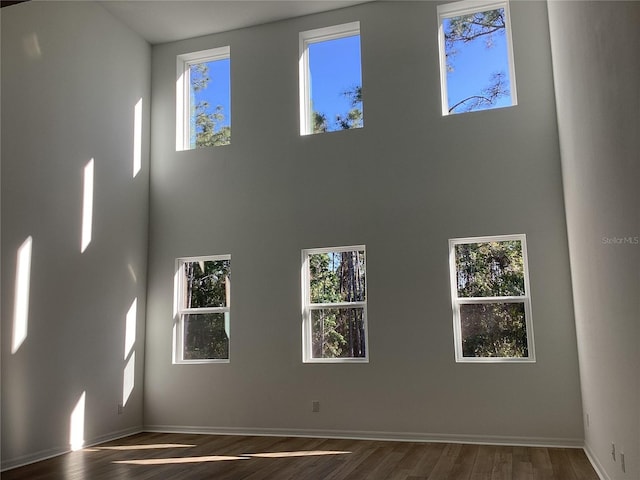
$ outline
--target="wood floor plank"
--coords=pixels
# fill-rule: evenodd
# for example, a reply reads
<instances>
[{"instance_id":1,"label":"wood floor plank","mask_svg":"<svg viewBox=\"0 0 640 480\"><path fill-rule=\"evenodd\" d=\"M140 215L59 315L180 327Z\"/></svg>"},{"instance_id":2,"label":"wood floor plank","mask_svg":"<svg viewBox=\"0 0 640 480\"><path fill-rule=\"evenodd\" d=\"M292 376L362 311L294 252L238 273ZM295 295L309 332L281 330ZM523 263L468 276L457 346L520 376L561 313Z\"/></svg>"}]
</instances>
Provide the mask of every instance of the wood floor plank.
<instances>
[{"instance_id":1,"label":"wood floor plank","mask_svg":"<svg viewBox=\"0 0 640 480\"><path fill-rule=\"evenodd\" d=\"M415 466L411 471L411 476L428 478L431 474L438 463L440 458L448 445L446 444L439 443L435 444L423 444L422 448L418 448L419 460Z\"/></svg>"},{"instance_id":2,"label":"wood floor plank","mask_svg":"<svg viewBox=\"0 0 640 480\"><path fill-rule=\"evenodd\" d=\"M513 448L501 446L496 448L496 450L490 480L509 480L513 478Z\"/></svg>"},{"instance_id":3,"label":"wood floor plank","mask_svg":"<svg viewBox=\"0 0 640 480\"><path fill-rule=\"evenodd\" d=\"M531 461L533 468L534 480L554 480L553 467L549 455L548 449L539 447L530 448ZM566 480L570 479L562 479Z\"/></svg>"},{"instance_id":4,"label":"wood floor plank","mask_svg":"<svg viewBox=\"0 0 640 480\"><path fill-rule=\"evenodd\" d=\"M459 453L456 458L450 473L451 478L457 478L466 480L470 478L475 465L479 450L478 445L462 445Z\"/></svg>"},{"instance_id":5,"label":"wood floor plank","mask_svg":"<svg viewBox=\"0 0 640 480\"><path fill-rule=\"evenodd\" d=\"M201 480L205 479L226 480L492 480L599 480L582 449L536 448L454 444L284 437L143 433L3 472L2 480Z\"/></svg>"},{"instance_id":6,"label":"wood floor plank","mask_svg":"<svg viewBox=\"0 0 640 480\"><path fill-rule=\"evenodd\" d=\"M576 449L568 449L567 455L577 478L581 480L599 480L598 476L586 455L582 449L574 448Z\"/></svg>"},{"instance_id":7,"label":"wood floor plank","mask_svg":"<svg viewBox=\"0 0 640 480\"><path fill-rule=\"evenodd\" d=\"M440 480L450 478L452 479L456 477L450 476L450 474L454 467L457 459L464 445L456 444L445 444L444 448L431 472L427 478L430 480ZM461 480L467 480L463 476Z\"/></svg>"},{"instance_id":8,"label":"wood floor plank","mask_svg":"<svg viewBox=\"0 0 640 480\"><path fill-rule=\"evenodd\" d=\"M564 478L568 480L578 480L575 475L571 462L567 453L567 449L549 448L548 452L553 472L554 478Z\"/></svg>"},{"instance_id":9,"label":"wood floor plank","mask_svg":"<svg viewBox=\"0 0 640 480\"><path fill-rule=\"evenodd\" d=\"M478 446L478 449L476 458L469 480L491 480L492 473L497 449L495 446L485 445Z\"/></svg>"}]
</instances>

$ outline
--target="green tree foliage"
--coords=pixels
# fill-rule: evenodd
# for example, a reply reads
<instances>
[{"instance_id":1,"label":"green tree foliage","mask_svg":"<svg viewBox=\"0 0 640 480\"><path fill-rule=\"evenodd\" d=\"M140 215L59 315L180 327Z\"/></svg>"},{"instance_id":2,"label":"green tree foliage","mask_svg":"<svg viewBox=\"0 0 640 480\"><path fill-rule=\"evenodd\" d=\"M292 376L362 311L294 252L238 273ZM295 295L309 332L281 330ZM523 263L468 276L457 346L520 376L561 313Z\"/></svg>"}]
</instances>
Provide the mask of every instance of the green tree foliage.
<instances>
[{"instance_id":1,"label":"green tree foliage","mask_svg":"<svg viewBox=\"0 0 640 480\"><path fill-rule=\"evenodd\" d=\"M187 297L185 305L188 308L222 307L227 305L226 290L227 281L230 277L230 260L209 260L198 262L186 262L184 266L186 286L185 290Z\"/></svg>"},{"instance_id":2,"label":"green tree foliage","mask_svg":"<svg viewBox=\"0 0 640 480\"><path fill-rule=\"evenodd\" d=\"M454 58L459 52L460 46L483 39L487 48L494 46L495 36L505 34L506 25L504 9L498 9L481 12L477 12L448 19L444 33L446 64L448 72L454 71ZM449 108L449 113L467 112L489 107L496 104L497 100L510 94L505 72L495 72L489 80L489 84L478 93L460 100Z\"/></svg>"},{"instance_id":3,"label":"green tree foliage","mask_svg":"<svg viewBox=\"0 0 640 480\"><path fill-rule=\"evenodd\" d=\"M507 241L460 244L455 245L458 297L467 297L521 296L525 294L524 275L524 263L522 249L522 243L518 240L511 240Z\"/></svg>"},{"instance_id":4,"label":"green tree foliage","mask_svg":"<svg viewBox=\"0 0 640 480\"><path fill-rule=\"evenodd\" d=\"M528 356L524 303L516 303L464 304L460 306L462 341L463 357L503 357L520 358Z\"/></svg>"},{"instance_id":5,"label":"green tree foliage","mask_svg":"<svg viewBox=\"0 0 640 480\"><path fill-rule=\"evenodd\" d=\"M329 131L329 127L327 118L325 114L315 111L312 113L313 117L313 133L324 133Z\"/></svg>"},{"instance_id":6,"label":"green tree foliage","mask_svg":"<svg viewBox=\"0 0 640 480\"><path fill-rule=\"evenodd\" d=\"M521 296L525 295L524 266L522 243L518 240L463 244L456 245L455 250L457 294L459 298ZM497 301L493 303L460 304L463 357L528 357L524 302L515 302L510 303Z\"/></svg>"},{"instance_id":7,"label":"green tree foliage","mask_svg":"<svg viewBox=\"0 0 640 480\"><path fill-rule=\"evenodd\" d=\"M201 101L196 104L191 104L192 132L193 137L191 140L193 146L198 147L217 146L230 144L231 134L231 128L227 125L221 125L225 118L223 108L221 105L216 106L212 112L209 102ZM194 93L206 89L211 81L209 74L208 67L206 63L193 64L190 68L190 74L191 88Z\"/></svg>"},{"instance_id":8,"label":"green tree foliage","mask_svg":"<svg viewBox=\"0 0 640 480\"><path fill-rule=\"evenodd\" d=\"M186 262L184 266L185 298L184 304L186 308L224 307L228 305L227 291L230 280L230 260L218 260L216 261ZM209 359L228 358L228 347L229 341L226 329L226 312L217 313L193 313L184 315L184 359Z\"/></svg>"},{"instance_id":9,"label":"green tree foliage","mask_svg":"<svg viewBox=\"0 0 640 480\"><path fill-rule=\"evenodd\" d=\"M358 128L362 128L363 124L362 97L362 87L358 85L350 89L345 90L342 94L349 99L350 107L349 111L343 114L337 114L334 121L330 123L327 115L321 112L312 111L313 129L313 133L323 133L328 131L343 130Z\"/></svg>"},{"instance_id":10,"label":"green tree foliage","mask_svg":"<svg viewBox=\"0 0 640 480\"><path fill-rule=\"evenodd\" d=\"M365 267L364 252L359 251L335 252L309 255L310 279L310 296L312 304L322 303L327 304L361 302L365 300ZM312 354L315 358L365 357L366 352L363 309L348 307L330 307L311 310L312 334Z\"/></svg>"},{"instance_id":11,"label":"green tree foliage","mask_svg":"<svg viewBox=\"0 0 640 480\"><path fill-rule=\"evenodd\" d=\"M506 77L504 72L497 72L492 75L488 86L484 88L476 95L469 96L457 102L448 109L449 113L456 113L472 111L490 107L495 104L498 99L509 95L509 90L507 86Z\"/></svg>"},{"instance_id":12,"label":"green tree foliage","mask_svg":"<svg viewBox=\"0 0 640 480\"><path fill-rule=\"evenodd\" d=\"M504 34L504 30L506 26L503 9L497 9L488 11L474 13L451 18L448 27L444 33L445 41L445 52L448 58L456 54L459 43L470 43L482 37L485 41L487 48L490 48L493 44L495 34Z\"/></svg>"},{"instance_id":13,"label":"green tree foliage","mask_svg":"<svg viewBox=\"0 0 640 480\"><path fill-rule=\"evenodd\" d=\"M225 327L225 313L212 313L208 314L189 314L184 316L184 350L183 357L185 360L208 359L225 359L229 358L229 339Z\"/></svg>"}]
</instances>

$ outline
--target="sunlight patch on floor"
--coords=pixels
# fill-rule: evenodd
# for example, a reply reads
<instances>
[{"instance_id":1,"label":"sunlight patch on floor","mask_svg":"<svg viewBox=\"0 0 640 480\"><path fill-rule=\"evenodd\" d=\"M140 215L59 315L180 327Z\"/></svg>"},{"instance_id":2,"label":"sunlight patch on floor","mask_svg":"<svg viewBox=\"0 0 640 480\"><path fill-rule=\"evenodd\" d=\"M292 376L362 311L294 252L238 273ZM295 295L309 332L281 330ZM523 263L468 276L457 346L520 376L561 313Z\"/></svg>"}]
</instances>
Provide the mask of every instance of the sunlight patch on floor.
<instances>
[{"instance_id":1,"label":"sunlight patch on floor","mask_svg":"<svg viewBox=\"0 0 640 480\"><path fill-rule=\"evenodd\" d=\"M140 465L158 465L181 464L212 462L238 460L249 460L249 457L235 456L200 456L198 457L181 457L167 458L130 460L114 461L113 463L121 464Z\"/></svg>"},{"instance_id":2,"label":"sunlight patch on floor","mask_svg":"<svg viewBox=\"0 0 640 480\"><path fill-rule=\"evenodd\" d=\"M247 454L243 454L239 456L222 456L218 455L212 456L182 457L147 459L128 460L114 461L113 463L121 464L140 465L160 465L181 464L241 460L250 460L256 458L268 458L275 459L316 456L339 455L350 454L353 452L345 451L313 450L311 451L270 452ZM130 449L127 447L121 447L124 449Z\"/></svg>"}]
</instances>

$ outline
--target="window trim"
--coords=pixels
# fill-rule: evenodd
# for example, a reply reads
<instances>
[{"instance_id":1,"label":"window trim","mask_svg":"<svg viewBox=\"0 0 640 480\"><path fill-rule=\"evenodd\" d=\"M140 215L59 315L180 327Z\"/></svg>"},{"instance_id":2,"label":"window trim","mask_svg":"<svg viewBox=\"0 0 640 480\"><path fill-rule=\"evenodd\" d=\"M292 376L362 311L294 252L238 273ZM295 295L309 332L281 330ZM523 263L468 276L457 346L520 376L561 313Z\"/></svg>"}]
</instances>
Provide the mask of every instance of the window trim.
<instances>
[{"instance_id":1,"label":"window trim","mask_svg":"<svg viewBox=\"0 0 640 480\"><path fill-rule=\"evenodd\" d=\"M453 317L454 347L456 363L536 363L532 316L527 247L525 234L510 234L508 235L500 235L449 239L449 257L450 285ZM521 242L523 259L524 281L524 296L474 297L457 297L457 271L455 259L455 245L509 241L516 240ZM463 357L460 311L460 304L479 304L483 303L523 303L525 311L525 325L527 337L527 343L528 357Z\"/></svg>"},{"instance_id":2,"label":"window trim","mask_svg":"<svg viewBox=\"0 0 640 480\"><path fill-rule=\"evenodd\" d=\"M515 106L518 104L516 82L511 23L510 10L510 0L463 0L456 2L437 5L438 36L439 54L442 115L445 116L458 115L449 112L448 99L447 72L446 63L445 44L443 24L444 19L478 12L498 9L503 7L506 23L505 34L510 85L511 106ZM479 110L480 111L491 110L494 108Z\"/></svg>"},{"instance_id":3,"label":"window trim","mask_svg":"<svg viewBox=\"0 0 640 480\"><path fill-rule=\"evenodd\" d=\"M299 84L300 106L300 135L304 136L313 134L311 115L311 108L310 87L311 81L310 76L309 53L308 46L312 44L337 39L360 35L360 21L355 21L348 23L304 31L299 33Z\"/></svg>"},{"instance_id":4,"label":"window trim","mask_svg":"<svg viewBox=\"0 0 640 480\"><path fill-rule=\"evenodd\" d=\"M194 150L190 144L191 133L190 124L190 66L194 64L230 59L230 46L223 46L210 49L182 54L177 56L176 97L176 151Z\"/></svg>"},{"instance_id":5,"label":"window trim","mask_svg":"<svg viewBox=\"0 0 640 480\"><path fill-rule=\"evenodd\" d=\"M173 364L200 364L223 363L230 363L231 355L230 326L231 294L231 285L227 285L226 298L226 306L222 307L214 307L186 308L182 307L182 298L184 298L184 267L185 263L227 260L231 261L231 254L224 254L222 255L216 255L185 257L177 258L175 262L174 287L174 306L173 311L174 315L173 340ZM184 359L184 315L189 314L205 314L208 313L225 313L225 323L229 323L226 327L229 337L229 354L227 359Z\"/></svg>"},{"instance_id":6,"label":"window trim","mask_svg":"<svg viewBox=\"0 0 640 480\"><path fill-rule=\"evenodd\" d=\"M367 305L368 301L367 261L366 245L352 245L349 246L313 248L302 250L301 278L302 304L302 343L303 363L369 363L368 319ZM342 252L350 252L353 251L365 251L365 301L357 302L317 303L312 304L310 300L310 279L309 256L315 254ZM326 308L350 308L361 308L363 312L364 335L365 345L365 357L317 358L312 356L312 334L311 311Z\"/></svg>"}]
</instances>

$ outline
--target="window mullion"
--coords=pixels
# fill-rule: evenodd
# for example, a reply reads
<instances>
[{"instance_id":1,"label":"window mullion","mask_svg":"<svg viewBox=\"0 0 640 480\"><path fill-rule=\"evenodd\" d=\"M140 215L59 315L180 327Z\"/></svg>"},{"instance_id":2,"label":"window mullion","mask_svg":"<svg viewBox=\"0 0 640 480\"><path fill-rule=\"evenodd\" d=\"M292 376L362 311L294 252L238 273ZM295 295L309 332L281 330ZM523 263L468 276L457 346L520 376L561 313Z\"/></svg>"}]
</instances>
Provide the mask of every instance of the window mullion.
<instances>
[{"instance_id":1,"label":"window mullion","mask_svg":"<svg viewBox=\"0 0 640 480\"><path fill-rule=\"evenodd\" d=\"M503 296L501 297L457 297L456 302L461 304L500 303L520 303L526 301L527 297L525 296Z\"/></svg>"},{"instance_id":2,"label":"window mullion","mask_svg":"<svg viewBox=\"0 0 640 480\"><path fill-rule=\"evenodd\" d=\"M340 302L338 303L319 303L309 304L309 310L333 309L356 308L364 308L367 302Z\"/></svg>"}]
</instances>

